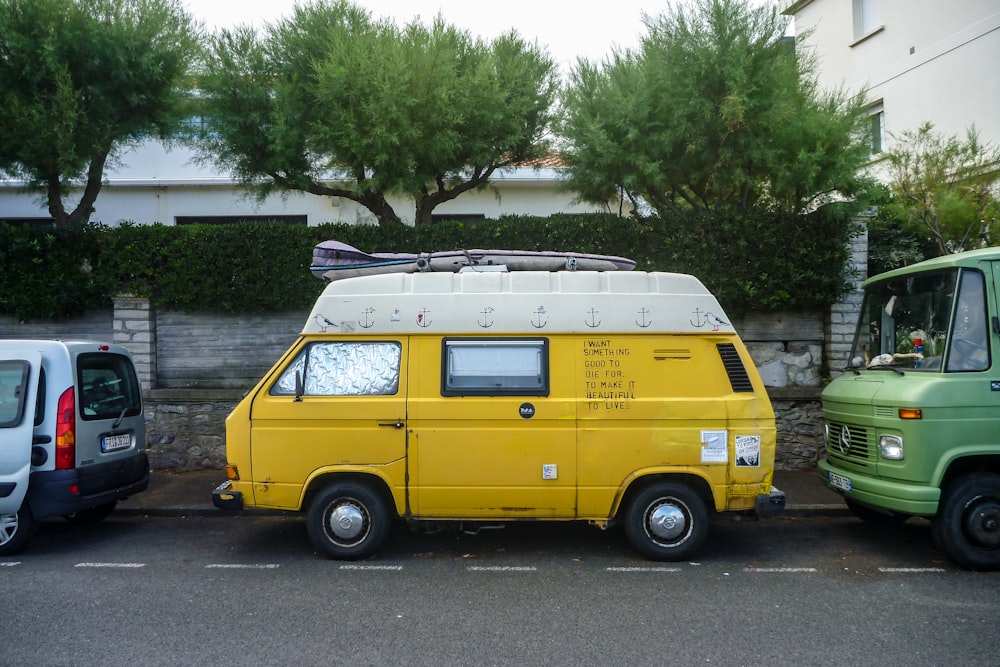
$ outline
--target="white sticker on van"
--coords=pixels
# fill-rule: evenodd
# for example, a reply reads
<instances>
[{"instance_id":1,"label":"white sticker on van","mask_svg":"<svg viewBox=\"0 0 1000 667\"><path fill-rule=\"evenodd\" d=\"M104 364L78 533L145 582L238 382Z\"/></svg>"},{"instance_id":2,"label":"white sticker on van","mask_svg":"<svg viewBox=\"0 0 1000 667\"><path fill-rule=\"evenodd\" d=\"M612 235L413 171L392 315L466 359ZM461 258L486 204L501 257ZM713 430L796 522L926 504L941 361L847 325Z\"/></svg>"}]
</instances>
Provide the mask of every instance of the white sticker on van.
<instances>
[{"instance_id":1,"label":"white sticker on van","mask_svg":"<svg viewBox=\"0 0 1000 667\"><path fill-rule=\"evenodd\" d=\"M701 463L724 463L728 462L728 450L727 446L728 434L727 430L703 430L701 433L701 441L703 445L701 452Z\"/></svg>"},{"instance_id":2,"label":"white sticker on van","mask_svg":"<svg viewBox=\"0 0 1000 667\"><path fill-rule=\"evenodd\" d=\"M760 461L761 436L757 435L736 435L735 440L736 459L735 464L738 467L759 467Z\"/></svg>"}]
</instances>

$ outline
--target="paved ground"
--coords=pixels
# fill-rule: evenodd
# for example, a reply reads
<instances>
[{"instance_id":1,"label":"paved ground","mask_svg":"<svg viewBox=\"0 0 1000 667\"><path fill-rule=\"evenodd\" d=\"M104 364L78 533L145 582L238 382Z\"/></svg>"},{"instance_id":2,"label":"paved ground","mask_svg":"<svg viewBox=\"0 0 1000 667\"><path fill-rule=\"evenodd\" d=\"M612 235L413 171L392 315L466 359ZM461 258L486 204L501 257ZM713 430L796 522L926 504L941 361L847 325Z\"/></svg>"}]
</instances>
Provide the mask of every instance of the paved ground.
<instances>
[{"instance_id":1,"label":"paved ground","mask_svg":"<svg viewBox=\"0 0 1000 667\"><path fill-rule=\"evenodd\" d=\"M149 489L118 504L118 512L166 516L175 515L217 514L222 512L212 505L211 495L214 488L227 479L224 470L200 470L196 471L152 471ZM840 496L825 487L815 470L799 471L775 471L774 486L786 493L786 514L804 515L815 514L829 515L848 512Z\"/></svg>"}]
</instances>

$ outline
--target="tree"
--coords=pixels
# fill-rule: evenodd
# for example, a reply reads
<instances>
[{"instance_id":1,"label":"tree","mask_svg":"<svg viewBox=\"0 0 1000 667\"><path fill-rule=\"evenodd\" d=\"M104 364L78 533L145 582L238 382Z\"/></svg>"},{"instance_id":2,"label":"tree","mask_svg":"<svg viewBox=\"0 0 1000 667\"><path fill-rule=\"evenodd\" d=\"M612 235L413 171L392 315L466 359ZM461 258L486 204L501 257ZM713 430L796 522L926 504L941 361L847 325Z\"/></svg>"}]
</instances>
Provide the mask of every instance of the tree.
<instances>
[{"instance_id":1,"label":"tree","mask_svg":"<svg viewBox=\"0 0 1000 667\"><path fill-rule=\"evenodd\" d=\"M101 188L105 168L120 149L152 133L165 134L182 111L181 85L198 46L198 31L177 0L0 0L0 171L25 181L29 189L41 193L51 216L59 226L88 223ZM75 206L65 200L82 184L82 194Z\"/></svg>"},{"instance_id":2,"label":"tree","mask_svg":"<svg viewBox=\"0 0 1000 667\"><path fill-rule=\"evenodd\" d=\"M917 229L930 234L940 255L991 245L999 241L1000 205L997 190L1000 179L1000 149L982 141L974 126L967 129L964 141L955 135L947 137L936 131L931 123L924 123L916 131L908 130L895 137L895 147L885 153L890 187L903 213L902 217Z\"/></svg>"},{"instance_id":3,"label":"tree","mask_svg":"<svg viewBox=\"0 0 1000 667\"><path fill-rule=\"evenodd\" d=\"M557 86L554 61L512 32L486 44L436 18L429 27L415 21L401 29L386 21L378 21L345 0L321 0L296 7L291 17L265 29L261 36L246 28L217 34L200 85L201 102L213 130L196 145L200 158L229 171L262 198L273 192L301 191L323 196L340 196L363 205L384 225L401 221L386 197L400 193L414 200L416 224L430 223L433 208L474 188L483 187L497 170L543 154Z\"/></svg>"},{"instance_id":4,"label":"tree","mask_svg":"<svg viewBox=\"0 0 1000 667\"><path fill-rule=\"evenodd\" d=\"M796 53L785 33L785 20L773 6L753 6L742 0L697 0L693 3L676 3L660 18L643 17L648 31L638 51L617 52L599 66L582 61L574 68L563 102L565 112L561 127L567 142L563 153L572 170L571 185L587 200L602 202L618 188L635 201L644 201L662 214L687 209L746 209L760 207L799 211L859 191L864 182L858 175L867 158L861 130L863 96L836 92L820 96L812 73L814 65L806 55Z\"/></svg>"}]
</instances>

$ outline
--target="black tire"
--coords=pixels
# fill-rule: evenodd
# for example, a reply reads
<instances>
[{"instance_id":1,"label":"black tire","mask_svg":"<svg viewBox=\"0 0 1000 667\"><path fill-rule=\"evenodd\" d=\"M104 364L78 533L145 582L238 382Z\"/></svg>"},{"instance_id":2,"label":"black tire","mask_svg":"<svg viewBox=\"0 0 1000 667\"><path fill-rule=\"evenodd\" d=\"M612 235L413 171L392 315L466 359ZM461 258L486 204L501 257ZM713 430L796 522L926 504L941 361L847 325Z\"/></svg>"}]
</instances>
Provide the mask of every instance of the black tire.
<instances>
[{"instance_id":1,"label":"black tire","mask_svg":"<svg viewBox=\"0 0 1000 667\"><path fill-rule=\"evenodd\" d=\"M0 556L12 555L20 551L32 536L36 527L36 522L27 503L24 503L16 514L0 515Z\"/></svg>"},{"instance_id":2,"label":"black tire","mask_svg":"<svg viewBox=\"0 0 1000 667\"><path fill-rule=\"evenodd\" d=\"M650 559L673 561L689 558L701 548L708 535L709 512L704 500L686 485L671 483L659 483L642 491L632 500L627 508L624 526L627 539L636 550Z\"/></svg>"},{"instance_id":3,"label":"black tire","mask_svg":"<svg viewBox=\"0 0 1000 667\"><path fill-rule=\"evenodd\" d=\"M379 494L363 483L346 482L334 484L320 491L310 504L307 515L307 528L310 538L317 550L331 559L355 560L369 557L381 547L389 536L391 517L387 504Z\"/></svg>"},{"instance_id":4,"label":"black tire","mask_svg":"<svg viewBox=\"0 0 1000 667\"><path fill-rule=\"evenodd\" d=\"M882 512L853 501L849 499L845 499L846 504L850 511L858 518L868 524L879 526L900 525L909 519L910 515L890 511Z\"/></svg>"},{"instance_id":5,"label":"black tire","mask_svg":"<svg viewBox=\"0 0 1000 667\"><path fill-rule=\"evenodd\" d=\"M971 570L1000 570L1000 475L988 473L976 473L960 477L946 489L937 515L932 521L933 535L938 546L959 565Z\"/></svg>"},{"instance_id":6,"label":"black tire","mask_svg":"<svg viewBox=\"0 0 1000 667\"><path fill-rule=\"evenodd\" d=\"M84 525L92 525L98 523L108 517L115 509L117 504L117 500L94 507L79 511L65 517L65 518L73 523Z\"/></svg>"}]
</instances>

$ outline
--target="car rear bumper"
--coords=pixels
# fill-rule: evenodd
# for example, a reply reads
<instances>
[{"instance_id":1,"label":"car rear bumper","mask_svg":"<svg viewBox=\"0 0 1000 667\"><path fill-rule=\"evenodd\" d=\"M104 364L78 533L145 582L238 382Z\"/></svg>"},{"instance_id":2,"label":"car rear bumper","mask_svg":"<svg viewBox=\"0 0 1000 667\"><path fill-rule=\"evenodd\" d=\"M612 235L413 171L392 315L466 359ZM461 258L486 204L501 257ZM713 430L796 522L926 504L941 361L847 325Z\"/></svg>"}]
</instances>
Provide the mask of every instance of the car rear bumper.
<instances>
[{"instance_id":1,"label":"car rear bumper","mask_svg":"<svg viewBox=\"0 0 1000 667\"><path fill-rule=\"evenodd\" d=\"M770 494L764 495L758 495L756 499L755 512L757 516L769 516L781 513L785 509L786 501L785 493L772 486Z\"/></svg>"},{"instance_id":2,"label":"car rear bumper","mask_svg":"<svg viewBox=\"0 0 1000 667\"><path fill-rule=\"evenodd\" d=\"M148 488L150 476L148 458L145 453L117 461L98 464L79 469L31 472L27 498L35 518L67 515L127 498Z\"/></svg>"}]
</instances>

